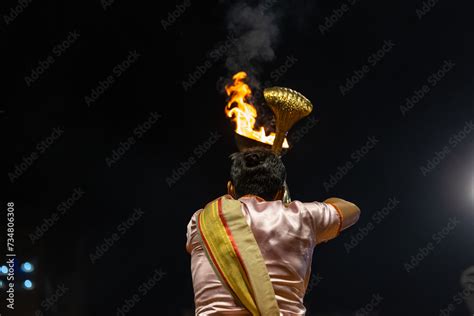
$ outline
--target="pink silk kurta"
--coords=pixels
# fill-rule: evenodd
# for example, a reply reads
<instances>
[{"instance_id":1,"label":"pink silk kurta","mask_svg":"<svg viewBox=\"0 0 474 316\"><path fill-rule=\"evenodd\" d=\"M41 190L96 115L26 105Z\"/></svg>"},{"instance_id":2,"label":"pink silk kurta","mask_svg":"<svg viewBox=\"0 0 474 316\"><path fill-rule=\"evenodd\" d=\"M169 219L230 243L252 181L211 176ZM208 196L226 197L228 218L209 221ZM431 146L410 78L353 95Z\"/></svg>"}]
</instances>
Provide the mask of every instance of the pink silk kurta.
<instances>
[{"instance_id":1,"label":"pink silk kurta","mask_svg":"<svg viewBox=\"0 0 474 316\"><path fill-rule=\"evenodd\" d=\"M256 196L246 196L239 199L243 204L242 210L258 244L266 264L280 310L282 315L304 315L306 311L303 300L311 273L311 266L313 251L315 245L329 240L339 235L341 224L341 218L339 212L331 205L319 202L303 203L299 201L294 201L286 207L281 201L266 201ZM198 210L193 215L187 227L187 238L186 249L191 255L191 268L195 298L195 315L250 315L246 309L236 304L232 296L217 277L197 239L196 215L202 210Z\"/></svg>"}]
</instances>

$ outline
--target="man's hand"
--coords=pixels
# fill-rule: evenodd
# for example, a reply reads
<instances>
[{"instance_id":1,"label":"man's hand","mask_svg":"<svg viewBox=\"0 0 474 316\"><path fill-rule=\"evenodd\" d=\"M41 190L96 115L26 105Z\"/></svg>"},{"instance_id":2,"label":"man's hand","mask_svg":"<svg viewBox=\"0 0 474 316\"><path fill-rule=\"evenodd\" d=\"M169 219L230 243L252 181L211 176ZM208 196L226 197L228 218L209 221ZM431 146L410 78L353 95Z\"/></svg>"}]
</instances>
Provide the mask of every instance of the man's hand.
<instances>
[{"instance_id":1,"label":"man's hand","mask_svg":"<svg viewBox=\"0 0 474 316\"><path fill-rule=\"evenodd\" d=\"M360 214L360 209L354 204L350 202L346 201L342 199L333 197L325 200L324 203L330 204L339 210L342 216L342 224L341 231L351 226L357 222L359 218Z\"/></svg>"}]
</instances>

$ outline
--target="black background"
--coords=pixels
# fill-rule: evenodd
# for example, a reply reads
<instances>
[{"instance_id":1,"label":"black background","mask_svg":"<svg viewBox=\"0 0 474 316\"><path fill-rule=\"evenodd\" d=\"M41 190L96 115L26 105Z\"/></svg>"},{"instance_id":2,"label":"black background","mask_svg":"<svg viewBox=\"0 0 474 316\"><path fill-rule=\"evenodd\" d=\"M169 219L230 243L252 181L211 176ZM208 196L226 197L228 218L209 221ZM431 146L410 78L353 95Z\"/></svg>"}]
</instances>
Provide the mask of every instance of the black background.
<instances>
[{"instance_id":1,"label":"black background","mask_svg":"<svg viewBox=\"0 0 474 316\"><path fill-rule=\"evenodd\" d=\"M224 115L223 78L231 77L222 59L214 63L190 89L183 89L183 81L210 57L208 53L226 41L225 14L229 6L222 2L193 3L166 29L161 22L183 2L169 3L160 11L151 4L117 0L104 9L100 1L70 2L32 0L11 23L2 22L2 88L1 114L5 181L8 189L2 196L1 227L5 227L6 201L16 202L16 251L19 261L33 260L37 267L32 279L37 287L31 292L17 290L15 314L6 309L3 291L0 309L7 315L34 315L40 309L44 315L114 315L158 269L165 275L126 315L193 315L193 298L189 255L185 252L186 226L193 212L224 192L229 170L228 155L236 150L232 125ZM461 272L474 265L474 197L473 130L426 176L420 170L474 117L473 96L474 53L472 12L468 2L440 0L420 20L415 11L423 6L423 1L358 1L323 35L318 28L344 1L306 1L276 2L272 10L283 12L279 20L280 33L274 61L263 64L262 82L291 55L298 60L275 84L297 89L313 102L317 125L307 131L284 158L289 173L288 180L294 200L312 201L337 196L357 203L363 212L359 223L336 239L317 248L313 260L313 273L323 278L305 297L308 315L351 315L370 302L375 293L385 298L367 315L438 315L461 289ZM456 65L404 116L399 109L447 59ZM328 193L323 185L371 136L380 141ZM34 244L29 237L77 187L85 194ZM89 107L85 99L134 49L141 56ZM344 96L339 87L367 62L368 57L390 40L396 45ZM155 111L162 117L109 168L105 160ZM24 80L74 30L81 36L29 87ZM393 196L401 202L348 254L345 246ZM138 207L146 213L93 264L90 256ZM11 182L9 175L58 126L65 132L18 178ZM460 223L409 273L403 266L455 217ZM171 187L166 181L213 133L222 137ZM62 283L69 289L48 312L40 306ZM18 2L3 1L1 15L8 15ZM471 315L464 301L450 315ZM294 127L290 140L308 122L303 120ZM2 251L6 244L2 228Z\"/></svg>"}]
</instances>

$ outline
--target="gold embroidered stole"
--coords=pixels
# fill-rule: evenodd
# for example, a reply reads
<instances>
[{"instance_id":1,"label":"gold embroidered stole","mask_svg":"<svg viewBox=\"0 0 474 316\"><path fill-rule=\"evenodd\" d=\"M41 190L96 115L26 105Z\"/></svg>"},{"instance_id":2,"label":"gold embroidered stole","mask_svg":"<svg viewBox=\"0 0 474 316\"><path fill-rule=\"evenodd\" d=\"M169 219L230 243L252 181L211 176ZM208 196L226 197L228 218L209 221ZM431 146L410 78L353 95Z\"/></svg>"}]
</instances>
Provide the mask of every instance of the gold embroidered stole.
<instances>
[{"instance_id":1,"label":"gold embroidered stole","mask_svg":"<svg viewBox=\"0 0 474 316\"><path fill-rule=\"evenodd\" d=\"M214 270L220 279L236 300L254 315L271 316L279 316L280 314L272 284L263 258L255 238L242 213L242 207L241 202L227 195L209 203L198 215L198 230L201 244Z\"/></svg>"}]
</instances>

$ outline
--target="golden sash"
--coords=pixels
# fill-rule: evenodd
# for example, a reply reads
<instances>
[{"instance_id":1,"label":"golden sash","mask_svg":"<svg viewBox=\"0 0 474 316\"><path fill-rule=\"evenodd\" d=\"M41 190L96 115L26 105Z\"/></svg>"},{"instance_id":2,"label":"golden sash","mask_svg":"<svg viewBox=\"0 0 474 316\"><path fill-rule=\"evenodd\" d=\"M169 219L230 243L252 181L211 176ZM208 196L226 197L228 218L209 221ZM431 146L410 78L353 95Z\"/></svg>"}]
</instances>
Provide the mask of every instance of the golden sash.
<instances>
[{"instance_id":1,"label":"golden sash","mask_svg":"<svg viewBox=\"0 0 474 316\"><path fill-rule=\"evenodd\" d=\"M273 316L279 316L280 314L272 284L263 258L257 243L241 209L241 202L227 195L211 202L199 213L197 222L201 245L217 275L233 296L237 302L244 306L252 315Z\"/></svg>"}]
</instances>

